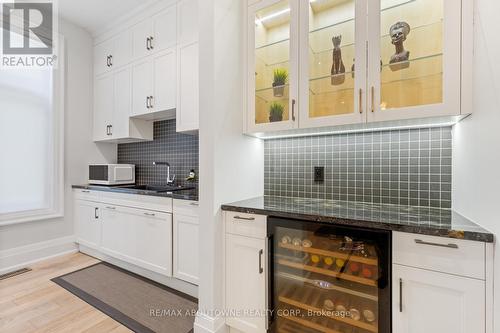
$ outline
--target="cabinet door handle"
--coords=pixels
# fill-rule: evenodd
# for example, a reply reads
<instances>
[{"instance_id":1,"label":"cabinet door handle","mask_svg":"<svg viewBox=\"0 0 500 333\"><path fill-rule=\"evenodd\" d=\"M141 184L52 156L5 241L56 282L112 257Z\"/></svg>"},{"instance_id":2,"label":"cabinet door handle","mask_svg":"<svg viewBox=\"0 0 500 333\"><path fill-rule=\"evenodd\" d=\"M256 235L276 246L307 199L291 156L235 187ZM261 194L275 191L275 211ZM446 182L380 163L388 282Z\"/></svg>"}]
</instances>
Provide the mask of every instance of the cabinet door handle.
<instances>
[{"instance_id":1,"label":"cabinet door handle","mask_svg":"<svg viewBox=\"0 0 500 333\"><path fill-rule=\"evenodd\" d=\"M113 135L112 131L112 127L114 126L110 125L109 124L110 133L109 131L110 134L108 135L112 136Z\"/></svg>"},{"instance_id":2,"label":"cabinet door handle","mask_svg":"<svg viewBox=\"0 0 500 333\"><path fill-rule=\"evenodd\" d=\"M116 208L117 207L110 206L106 206L106 209L115 210Z\"/></svg>"},{"instance_id":3,"label":"cabinet door handle","mask_svg":"<svg viewBox=\"0 0 500 333\"><path fill-rule=\"evenodd\" d=\"M149 103L149 96L147 96L146 99L146 108L149 109L150 108Z\"/></svg>"},{"instance_id":4,"label":"cabinet door handle","mask_svg":"<svg viewBox=\"0 0 500 333\"><path fill-rule=\"evenodd\" d=\"M256 219L253 217L248 217L234 216L234 219L243 220L249 221L253 221Z\"/></svg>"},{"instance_id":5,"label":"cabinet door handle","mask_svg":"<svg viewBox=\"0 0 500 333\"><path fill-rule=\"evenodd\" d=\"M150 36L149 41L150 39L150 49L153 50L154 49L153 42L153 38L154 40L153 36Z\"/></svg>"},{"instance_id":6,"label":"cabinet door handle","mask_svg":"<svg viewBox=\"0 0 500 333\"><path fill-rule=\"evenodd\" d=\"M259 252L259 274L262 274L264 270L262 266L262 258L263 254L263 250L262 248Z\"/></svg>"},{"instance_id":7,"label":"cabinet door handle","mask_svg":"<svg viewBox=\"0 0 500 333\"><path fill-rule=\"evenodd\" d=\"M150 50L150 45L149 47L150 39L148 36L146 39L146 49L149 50Z\"/></svg>"},{"instance_id":8,"label":"cabinet door handle","mask_svg":"<svg viewBox=\"0 0 500 333\"><path fill-rule=\"evenodd\" d=\"M98 207L95 207L95 219L98 219L99 217L97 211L98 213Z\"/></svg>"},{"instance_id":9,"label":"cabinet door handle","mask_svg":"<svg viewBox=\"0 0 500 333\"><path fill-rule=\"evenodd\" d=\"M401 278L399 280L399 312L402 313L403 311L403 295L402 297L403 289L403 282Z\"/></svg>"},{"instance_id":10,"label":"cabinet door handle","mask_svg":"<svg viewBox=\"0 0 500 333\"><path fill-rule=\"evenodd\" d=\"M362 97L362 90L360 87L359 92L359 113L362 114L363 112Z\"/></svg>"},{"instance_id":11,"label":"cabinet door handle","mask_svg":"<svg viewBox=\"0 0 500 333\"><path fill-rule=\"evenodd\" d=\"M107 67L111 66L109 64L109 54L107 57L106 63L107 61Z\"/></svg>"},{"instance_id":12,"label":"cabinet door handle","mask_svg":"<svg viewBox=\"0 0 500 333\"><path fill-rule=\"evenodd\" d=\"M295 108L296 100L294 99L292 99L292 121L295 121Z\"/></svg>"},{"instance_id":13,"label":"cabinet door handle","mask_svg":"<svg viewBox=\"0 0 500 333\"><path fill-rule=\"evenodd\" d=\"M372 113L375 112L375 89L373 85L371 88L371 111Z\"/></svg>"},{"instance_id":14,"label":"cabinet door handle","mask_svg":"<svg viewBox=\"0 0 500 333\"><path fill-rule=\"evenodd\" d=\"M107 125L106 129L107 127L106 132L108 133L106 133L109 137L110 133L110 125Z\"/></svg>"},{"instance_id":15,"label":"cabinet door handle","mask_svg":"<svg viewBox=\"0 0 500 333\"><path fill-rule=\"evenodd\" d=\"M112 63L113 57L112 55L109 56L110 62L109 60L110 66L111 68L113 65L113 61Z\"/></svg>"},{"instance_id":16,"label":"cabinet door handle","mask_svg":"<svg viewBox=\"0 0 500 333\"><path fill-rule=\"evenodd\" d=\"M421 245L425 245L443 247L448 248L457 249L459 248L457 244L452 243L444 244L429 242L423 241L419 239L415 239L415 243Z\"/></svg>"},{"instance_id":17,"label":"cabinet door handle","mask_svg":"<svg viewBox=\"0 0 500 333\"><path fill-rule=\"evenodd\" d=\"M154 108L153 101L153 96L151 96L149 97L150 103L150 108Z\"/></svg>"},{"instance_id":18,"label":"cabinet door handle","mask_svg":"<svg viewBox=\"0 0 500 333\"><path fill-rule=\"evenodd\" d=\"M153 213L149 213L145 212L144 215L149 216L155 217L154 216L156 215Z\"/></svg>"}]
</instances>

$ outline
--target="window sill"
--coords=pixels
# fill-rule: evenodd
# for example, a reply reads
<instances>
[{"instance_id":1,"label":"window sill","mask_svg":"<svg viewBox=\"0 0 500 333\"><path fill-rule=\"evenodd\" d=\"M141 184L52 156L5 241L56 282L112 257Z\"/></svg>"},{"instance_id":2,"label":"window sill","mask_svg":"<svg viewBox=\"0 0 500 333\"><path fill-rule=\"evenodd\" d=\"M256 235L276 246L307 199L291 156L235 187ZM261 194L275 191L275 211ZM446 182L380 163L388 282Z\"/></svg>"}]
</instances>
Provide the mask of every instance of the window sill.
<instances>
[{"instance_id":1,"label":"window sill","mask_svg":"<svg viewBox=\"0 0 500 333\"><path fill-rule=\"evenodd\" d=\"M43 212L28 214L29 213L23 214L12 215L12 217L2 217L0 214L0 227L13 225L32 222L53 219L58 218L62 218L64 215L62 211L52 211L46 210L48 211Z\"/></svg>"}]
</instances>

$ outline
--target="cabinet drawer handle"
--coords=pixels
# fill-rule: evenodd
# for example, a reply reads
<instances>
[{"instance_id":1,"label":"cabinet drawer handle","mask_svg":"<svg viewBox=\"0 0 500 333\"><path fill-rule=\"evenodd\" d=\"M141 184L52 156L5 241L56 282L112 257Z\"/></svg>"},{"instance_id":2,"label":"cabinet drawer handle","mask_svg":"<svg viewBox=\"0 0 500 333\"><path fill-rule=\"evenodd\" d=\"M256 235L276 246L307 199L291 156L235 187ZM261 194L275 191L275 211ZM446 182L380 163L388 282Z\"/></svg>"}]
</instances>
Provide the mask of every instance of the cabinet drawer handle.
<instances>
[{"instance_id":1,"label":"cabinet drawer handle","mask_svg":"<svg viewBox=\"0 0 500 333\"><path fill-rule=\"evenodd\" d=\"M191 202L190 205L193 206L199 206L199 203L195 202Z\"/></svg>"},{"instance_id":2,"label":"cabinet drawer handle","mask_svg":"<svg viewBox=\"0 0 500 333\"><path fill-rule=\"evenodd\" d=\"M399 280L399 312L402 313L403 311L403 306L402 302L403 302L402 290L403 286L403 282L401 278Z\"/></svg>"},{"instance_id":3,"label":"cabinet drawer handle","mask_svg":"<svg viewBox=\"0 0 500 333\"><path fill-rule=\"evenodd\" d=\"M116 209L116 207L108 206L106 206L107 209L114 210Z\"/></svg>"},{"instance_id":4,"label":"cabinet drawer handle","mask_svg":"<svg viewBox=\"0 0 500 333\"><path fill-rule=\"evenodd\" d=\"M262 274L264 270L263 271L262 262L263 250L262 248L259 252L259 274Z\"/></svg>"},{"instance_id":5,"label":"cabinet drawer handle","mask_svg":"<svg viewBox=\"0 0 500 333\"><path fill-rule=\"evenodd\" d=\"M155 214L153 213L149 213L145 212L144 215L149 216L153 216L154 218Z\"/></svg>"},{"instance_id":6,"label":"cabinet drawer handle","mask_svg":"<svg viewBox=\"0 0 500 333\"><path fill-rule=\"evenodd\" d=\"M253 221L256 219L253 217L248 217L234 216L234 219L243 220L249 221Z\"/></svg>"},{"instance_id":7,"label":"cabinet drawer handle","mask_svg":"<svg viewBox=\"0 0 500 333\"><path fill-rule=\"evenodd\" d=\"M372 113L375 112L375 89L373 85L371 88L371 111Z\"/></svg>"},{"instance_id":8,"label":"cabinet drawer handle","mask_svg":"<svg viewBox=\"0 0 500 333\"><path fill-rule=\"evenodd\" d=\"M363 112L362 97L362 90L360 87L359 92L359 113L362 114Z\"/></svg>"},{"instance_id":9,"label":"cabinet drawer handle","mask_svg":"<svg viewBox=\"0 0 500 333\"><path fill-rule=\"evenodd\" d=\"M83 190L80 192L85 193L90 193L90 191L88 190Z\"/></svg>"},{"instance_id":10,"label":"cabinet drawer handle","mask_svg":"<svg viewBox=\"0 0 500 333\"><path fill-rule=\"evenodd\" d=\"M457 244L450 243L448 244L444 244L429 242L423 241L419 239L415 239L415 243L421 245L426 245L442 247L448 248L457 249L459 248Z\"/></svg>"}]
</instances>

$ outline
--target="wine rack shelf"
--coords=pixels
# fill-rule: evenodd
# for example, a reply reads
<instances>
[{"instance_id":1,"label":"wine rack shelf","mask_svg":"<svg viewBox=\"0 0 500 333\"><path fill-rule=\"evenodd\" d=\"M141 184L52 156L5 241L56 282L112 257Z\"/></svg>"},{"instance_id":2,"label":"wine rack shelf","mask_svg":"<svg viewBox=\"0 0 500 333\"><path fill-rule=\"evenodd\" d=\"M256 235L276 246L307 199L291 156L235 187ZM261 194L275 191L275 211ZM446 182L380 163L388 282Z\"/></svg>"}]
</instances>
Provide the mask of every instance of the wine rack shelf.
<instances>
[{"instance_id":1,"label":"wine rack shelf","mask_svg":"<svg viewBox=\"0 0 500 333\"><path fill-rule=\"evenodd\" d=\"M313 247L308 248L300 246L296 246L292 244L286 244L280 243L278 247L290 250L303 252L311 254L315 254L323 256L330 257L338 259L353 261L369 265L378 266L378 260L373 258L368 258L352 255L347 254L339 252L331 251L321 249L311 248Z\"/></svg>"},{"instance_id":2,"label":"wine rack shelf","mask_svg":"<svg viewBox=\"0 0 500 333\"><path fill-rule=\"evenodd\" d=\"M333 277L358 283L369 286L377 287L377 282L369 279L348 274L337 272L330 270L317 267L294 262L282 259L280 259L276 262L280 265L311 272Z\"/></svg>"},{"instance_id":3,"label":"wine rack shelf","mask_svg":"<svg viewBox=\"0 0 500 333\"><path fill-rule=\"evenodd\" d=\"M323 325L317 324L301 318L290 316L280 316L280 317L293 322L312 329L325 333L342 333L342 332L325 327Z\"/></svg>"},{"instance_id":4,"label":"wine rack shelf","mask_svg":"<svg viewBox=\"0 0 500 333\"><path fill-rule=\"evenodd\" d=\"M372 332L377 333L379 329L374 325L344 317L330 315L326 315L326 311L323 315L324 316L331 319L353 326ZM322 311L322 309L300 302L294 300L280 295L279 300L280 301L287 304L304 310L318 313Z\"/></svg>"}]
</instances>

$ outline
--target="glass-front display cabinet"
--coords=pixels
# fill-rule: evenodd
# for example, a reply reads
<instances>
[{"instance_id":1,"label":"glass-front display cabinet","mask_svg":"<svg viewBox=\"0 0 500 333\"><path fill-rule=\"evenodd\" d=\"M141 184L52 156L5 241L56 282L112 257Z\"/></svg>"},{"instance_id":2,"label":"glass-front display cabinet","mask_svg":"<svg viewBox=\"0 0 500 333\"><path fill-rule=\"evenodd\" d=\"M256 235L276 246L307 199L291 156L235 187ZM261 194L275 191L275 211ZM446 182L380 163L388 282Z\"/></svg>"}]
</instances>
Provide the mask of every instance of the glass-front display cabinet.
<instances>
[{"instance_id":1,"label":"glass-front display cabinet","mask_svg":"<svg viewBox=\"0 0 500 333\"><path fill-rule=\"evenodd\" d=\"M298 128L309 128L394 120L415 119L448 115L461 115L461 83L463 79L461 69L463 50L462 35L463 31L461 1L432 0L262 0L248 7L248 74L247 132L252 133Z\"/></svg>"},{"instance_id":2,"label":"glass-front display cabinet","mask_svg":"<svg viewBox=\"0 0 500 333\"><path fill-rule=\"evenodd\" d=\"M368 121L378 121L407 119L460 114L461 50L461 8L460 1L437 0L379 0L368 2L369 22L369 63L368 86L369 104Z\"/></svg>"}]
</instances>

